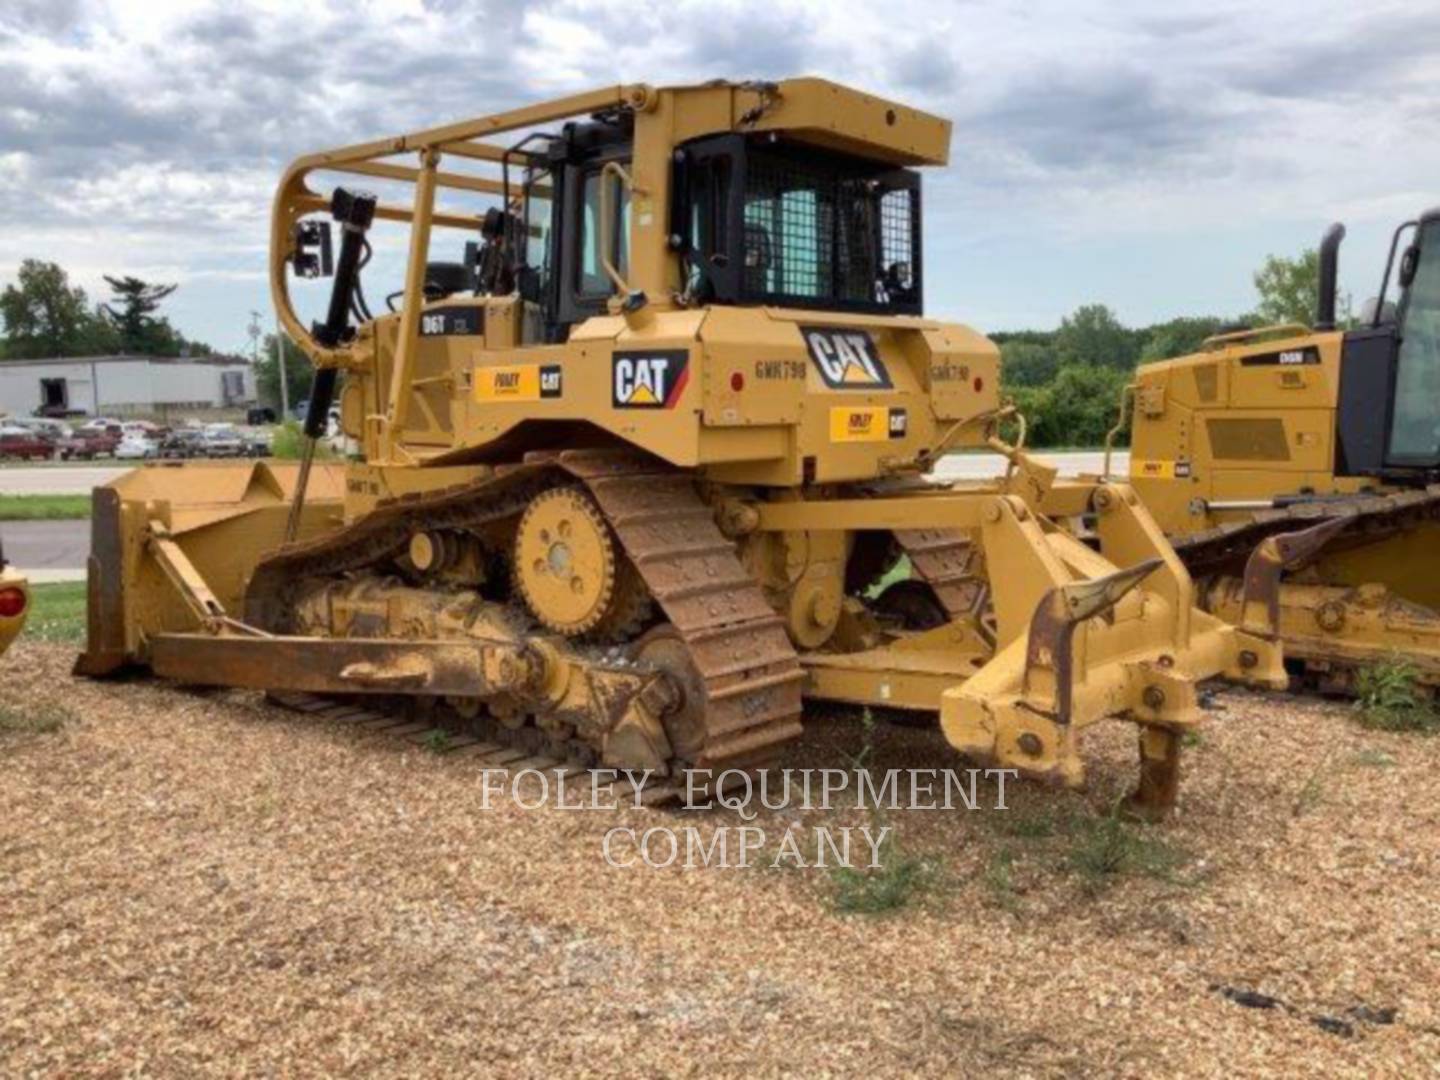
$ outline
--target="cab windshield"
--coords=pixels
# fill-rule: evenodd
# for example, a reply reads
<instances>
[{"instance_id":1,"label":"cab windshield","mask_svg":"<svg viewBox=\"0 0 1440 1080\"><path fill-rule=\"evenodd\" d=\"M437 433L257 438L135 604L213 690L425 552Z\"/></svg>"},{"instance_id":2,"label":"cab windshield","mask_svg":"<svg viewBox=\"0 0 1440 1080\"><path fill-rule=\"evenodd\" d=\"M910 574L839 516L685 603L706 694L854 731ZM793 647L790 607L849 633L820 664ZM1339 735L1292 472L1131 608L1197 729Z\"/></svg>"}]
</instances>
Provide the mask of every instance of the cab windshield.
<instances>
[{"instance_id":1,"label":"cab windshield","mask_svg":"<svg viewBox=\"0 0 1440 1080\"><path fill-rule=\"evenodd\" d=\"M1440 459L1440 377L1440 218L1425 222L1419 235L1419 263L1406 297L1402 320L1395 387L1394 408L1388 456L1392 464L1428 464Z\"/></svg>"}]
</instances>

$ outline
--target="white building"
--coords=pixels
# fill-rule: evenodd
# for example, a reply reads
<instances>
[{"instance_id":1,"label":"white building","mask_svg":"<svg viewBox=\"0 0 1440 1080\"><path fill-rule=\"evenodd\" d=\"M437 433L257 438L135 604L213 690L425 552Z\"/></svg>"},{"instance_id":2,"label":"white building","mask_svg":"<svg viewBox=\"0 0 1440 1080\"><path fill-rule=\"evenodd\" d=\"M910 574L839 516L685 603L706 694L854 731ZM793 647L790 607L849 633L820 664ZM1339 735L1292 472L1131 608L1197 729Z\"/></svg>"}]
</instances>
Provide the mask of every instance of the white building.
<instances>
[{"instance_id":1,"label":"white building","mask_svg":"<svg viewBox=\"0 0 1440 1080\"><path fill-rule=\"evenodd\" d=\"M91 415L166 417L176 413L245 407L256 400L254 371L248 361L232 356L172 357L115 355L28 360L0 360L0 415L31 416L43 409L49 415L80 412Z\"/></svg>"}]
</instances>

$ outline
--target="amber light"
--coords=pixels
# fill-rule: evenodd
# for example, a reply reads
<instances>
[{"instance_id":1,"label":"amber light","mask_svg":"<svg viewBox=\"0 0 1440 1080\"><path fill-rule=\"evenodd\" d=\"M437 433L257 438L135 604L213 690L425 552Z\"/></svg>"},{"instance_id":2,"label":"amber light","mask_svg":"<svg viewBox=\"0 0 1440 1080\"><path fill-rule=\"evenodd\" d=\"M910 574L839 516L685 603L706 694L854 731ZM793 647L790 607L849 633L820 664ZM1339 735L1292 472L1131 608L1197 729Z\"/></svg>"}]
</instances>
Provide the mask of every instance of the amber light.
<instances>
[{"instance_id":1,"label":"amber light","mask_svg":"<svg viewBox=\"0 0 1440 1080\"><path fill-rule=\"evenodd\" d=\"M745 383L745 379L743 373L737 371L732 373L730 380L730 385L733 392L739 392L743 390Z\"/></svg>"},{"instance_id":2,"label":"amber light","mask_svg":"<svg viewBox=\"0 0 1440 1080\"><path fill-rule=\"evenodd\" d=\"M27 601L25 592L16 588L7 588L0 591L0 617L14 618L24 612Z\"/></svg>"}]
</instances>

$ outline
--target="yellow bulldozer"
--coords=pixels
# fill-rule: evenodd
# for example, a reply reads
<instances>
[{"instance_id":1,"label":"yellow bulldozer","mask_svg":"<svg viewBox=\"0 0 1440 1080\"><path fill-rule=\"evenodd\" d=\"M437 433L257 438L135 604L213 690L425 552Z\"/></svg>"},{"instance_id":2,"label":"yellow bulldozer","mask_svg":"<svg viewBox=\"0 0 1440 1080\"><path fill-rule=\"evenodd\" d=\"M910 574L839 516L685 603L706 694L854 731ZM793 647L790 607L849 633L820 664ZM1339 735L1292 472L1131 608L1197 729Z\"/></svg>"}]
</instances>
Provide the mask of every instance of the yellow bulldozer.
<instances>
[{"instance_id":1,"label":"yellow bulldozer","mask_svg":"<svg viewBox=\"0 0 1440 1080\"><path fill-rule=\"evenodd\" d=\"M1130 479L1201 586L1202 606L1238 626L1257 619L1279 626L1288 660L1309 687L1328 692L1353 692L1356 676L1365 666L1399 656L1412 665L1422 686L1440 687L1440 580L1433 568L1440 545L1440 210L1432 210L1396 228L1377 294L1352 328L1336 326L1336 284L1343 225L1330 226L1319 248L1320 278L1314 327L1293 324L1242 330L1213 337L1194 355L1142 366L1126 394L1134 409ZM1246 603L1245 565L1258 544L1291 564L1265 613ZM1278 536L1302 525L1318 540L1303 557ZM1388 300L1392 273L1399 289L1395 302Z\"/></svg>"},{"instance_id":2,"label":"yellow bulldozer","mask_svg":"<svg viewBox=\"0 0 1440 1080\"><path fill-rule=\"evenodd\" d=\"M281 322L317 367L300 463L151 464L95 491L87 644L77 670L98 677L137 665L182 682L425 704L447 724L477 723L551 759L679 774L762 768L801 733L803 699L936 715L949 743L972 759L1065 785L1084 780L1078 733L1107 716L1138 724L1141 765L1136 806L1157 815L1174 802L1182 734L1199 720L1197 683L1216 674L1277 686L1285 677L1272 626L1239 630L1196 608L1191 578L1129 485L1068 481L999 441L998 350L977 332L924 315L920 171L947 163L949 122L824 80L622 86L299 158L282 177L273 208L270 281ZM945 451L990 445L1011 457L1005 477L960 487L927 479ZM379 313L370 310L362 275L380 251L404 252L403 285ZM341 464L312 453L337 393L341 426L357 451ZM323 320L302 322L294 280L333 277ZM403 193L387 199L347 186L359 179ZM1060 525L1083 517L1094 524L1090 543Z\"/></svg>"}]
</instances>

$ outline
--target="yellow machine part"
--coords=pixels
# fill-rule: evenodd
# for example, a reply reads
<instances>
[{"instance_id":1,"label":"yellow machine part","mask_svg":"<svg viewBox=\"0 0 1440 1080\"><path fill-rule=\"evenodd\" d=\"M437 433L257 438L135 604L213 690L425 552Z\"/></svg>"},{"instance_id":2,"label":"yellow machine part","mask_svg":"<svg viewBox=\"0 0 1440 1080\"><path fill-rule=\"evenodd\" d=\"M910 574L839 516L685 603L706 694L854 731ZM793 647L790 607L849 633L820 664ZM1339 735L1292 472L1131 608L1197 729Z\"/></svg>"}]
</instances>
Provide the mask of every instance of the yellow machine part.
<instances>
[{"instance_id":1,"label":"yellow machine part","mask_svg":"<svg viewBox=\"0 0 1440 1080\"><path fill-rule=\"evenodd\" d=\"M89 645L77 668L84 674L103 674L130 664L148 664L150 638L167 631L194 629L212 614L203 607L206 597L225 613L240 613L250 573L264 552L280 546L299 468L296 464L262 460L147 464L95 489L92 508L92 542L88 565ZM341 526L344 467L323 462L314 465L300 535L306 538Z\"/></svg>"},{"instance_id":2,"label":"yellow machine part","mask_svg":"<svg viewBox=\"0 0 1440 1080\"><path fill-rule=\"evenodd\" d=\"M1433 510L1394 511L1399 503L1432 497L1424 492L1380 483L1371 478L1338 475L1336 435L1343 334L1290 327L1231 336L1194 355L1141 366L1130 389L1134 410L1130 481L1190 565L1201 565L1225 533L1253 523L1314 523L1331 513L1348 518L1347 528L1282 580L1277 613L1287 656L1312 684L1326 690L1349 691L1360 668L1399 656L1413 663L1422 682L1440 685L1440 579L1432 570L1440 544L1440 525ZM1239 626L1244 620L1243 583L1237 566L1207 567L1201 597L1206 609ZM1277 355L1304 356L1309 362L1291 365L1268 362ZM1277 497L1297 500L1290 508L1271 506ZM1304 505L1301 493L1329 500Z\"/></svg>"}]
</instances>

